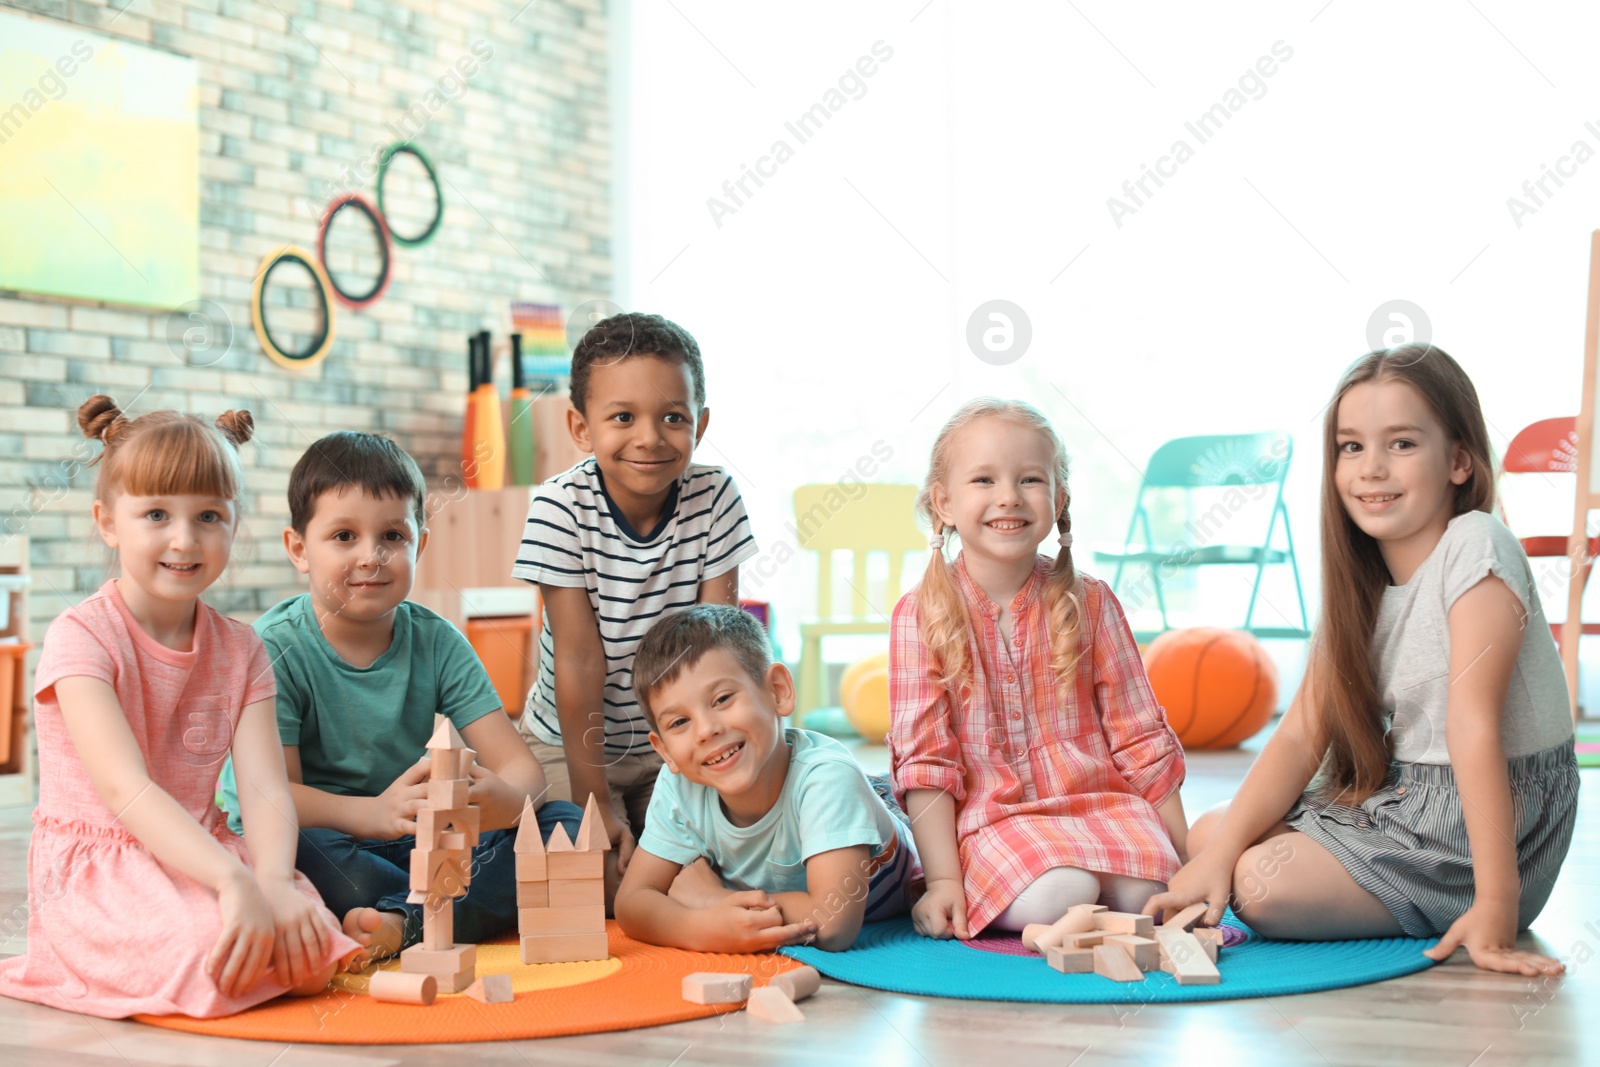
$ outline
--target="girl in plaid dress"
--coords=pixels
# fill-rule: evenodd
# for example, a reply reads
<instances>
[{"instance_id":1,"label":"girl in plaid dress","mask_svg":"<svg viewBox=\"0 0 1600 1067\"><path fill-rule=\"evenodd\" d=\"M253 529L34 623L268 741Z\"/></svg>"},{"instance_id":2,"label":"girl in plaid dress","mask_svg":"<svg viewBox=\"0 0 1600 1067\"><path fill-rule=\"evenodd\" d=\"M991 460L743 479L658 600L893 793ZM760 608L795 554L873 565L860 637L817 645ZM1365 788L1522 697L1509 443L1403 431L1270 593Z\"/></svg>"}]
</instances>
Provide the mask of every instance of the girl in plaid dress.
<instances>
[{"instance_id":1,"label":"girl in plaid dress","mask_svg":"<svg viewBox=\"0 0 1600 1067\"><path fill-rule=\"evenodd\" d=\"M891 758L896 793L909 813L927 877L927 893L912 911L915 925L924 936L968 938L992 924L1008 931L1058 919L1072 905L1102 901L1117 910L1138 911L1178 868L1185 850L1186 826L1179 790L1184 774L1183 752L1152 692L1121 607L1105 583L1077 571L1073 560L1066 451L1044 415L1025 403L978 400L963 407L939 433L917 508L933 527L932 557L922 582L896 605L891 631ZM1036 554L1039 544L1054 531L1060 548L1054 559ZM952 565L943 548L952 533L962 548Z\"/></svg>"}]
</instances>

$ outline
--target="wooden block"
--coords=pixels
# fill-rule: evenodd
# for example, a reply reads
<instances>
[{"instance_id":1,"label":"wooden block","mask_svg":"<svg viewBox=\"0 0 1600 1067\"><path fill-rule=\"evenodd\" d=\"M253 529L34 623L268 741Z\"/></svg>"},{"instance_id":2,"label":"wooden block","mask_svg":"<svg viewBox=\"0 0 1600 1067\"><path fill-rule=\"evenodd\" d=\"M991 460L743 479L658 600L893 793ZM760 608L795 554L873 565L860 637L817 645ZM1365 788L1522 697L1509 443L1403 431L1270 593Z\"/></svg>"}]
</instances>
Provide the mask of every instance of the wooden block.
<instances>
[{"instance_id":1,"label":"wooden block","mask_svg":"<svg viewBox=\"0 0 1600 1067\"><path fill-rule=\"evenodd\" d=\"M1153 971L1159 968L1159 945L1154 939L1131 935L1107 935L1103 942L1104 946L1121 948L1128 953L1135 964L1142 971Z\"/></svg>"},{"instance_id":2,"label":"wooden block","mask_svg":"<svg viewBox=\"0 0 1600 1067\"><path fill-rule=\"evenodd\" d=\"M372 975L368 988L369 996L379 1001L427 1006L433 1004L437 995L438 982L432 974L407 973L402 971L379 970Z\"/></svg>"},{"instance_id":3,"label":"wooden block","mask_svg":"<svg viewBox=\"0 0 1600 1067\"><path fill-rule=\"evenodd\" d=\"M514 848L516 854L535 853L543 854L546 850L538 826L536 809L531 798L526 798L523 809L518 821L518 828Z\"/></svg>"},{"instance_id":4,"label":"wooden block","mask_svg":"<svg viewBox=\"0 0 1600 1067\"><path fill-rule=\"evenodd\" d=\"M436 730L425 747L431 751L442 750L457 751L467 748L464 740L450 719L446 716L436 716Z\"/></svg>"},{"instance_id":5,"label":"wooden block","mask_svg":"<svg viewBox=\"0 0 1600 1067\"><path fill-rule=\"evenodd\" d=\"M1191 931L1208 909L1208 905L1202 902L1190 905L1175 913L1161 924L1163 927Z\"/></svg>"},{"instance_id":6,"label":"wooden block","mask_svg":"<svg viewBox=\"0 0 1600 1067\"><path fill-rule=\"evenodd\" d=\"M545 843L545 852L567 852L574 851L574 846L566 831L564 826L558 823L553 830L549 838Z\"/></svg>"},{"instance_id":7,"label":"wooden block","mask_svg":"<svg viewBox=\"0 0 1600 1067\"><path fill-rule=\"evenodd\" d=\"M401 971L408 973L430 974L443 977L452 976L462 971L471 971L475 968L477 945L453 945L445 949L429 949L416 945L401 951Z\"/></svg>"},{"instance_id":8,"label":"wooden block","mask_svg":"<svg viewBox=\"0 0 1600 1067\"><path fill-rule=\"evenodd\" d=\"M592 934L524 936L520 938L520 959L525 964L590 961L610 958L607 935L603 933Z\"/></svg>"},{"instance_id":9,"label":"wooden block","mask_svg":"<svg viewBox=\"0 0 1600 1067\"><path fill-rule=\"evenodd\" d=\"M454 900L449 897L435 897L430 900L425 900L423 907L423 936L420 943L423 948L429 950L448 950L454 948Z\"/></svg>"},{"instance_id":10,"label":"wooden block","mask_svg":"<svg viewBox=\"0 0 1600 1067\"><path fill-rule=\"evenodd\" d=\"M1096 931L1068 934L1060 940L1060 947L1070 950L1092 948L1101 944L1107 935L1104 931Z\"/></svg>"},{"instance_id":11,"label":"wooden block","mask_svg":"<svg viewBox=\"0 0 1600 1067\"><path fill-rule=\"evenodd\" d=\"M432 850L435 858L426 890L429 895L453 898L464 896L471 883L471 871L470 854L463 850ZM414 888L417 871L414 865L412 872L412 884Z\"/></svg>"},{"instance_id":12,"label":"wooden block","mask_svg":"<svg viewBox=\"0 0 1600 1067\"><path fill-rule=\"evenodd\" d=\"M1182 930L1163 927L1157 930L1156 937L1171 964L1170 972L1176 977L1180 985L1217 984L1221 978L1215 964L1209 958L1203 946L1193 934Z\"/></svg>"},{"instance_id":13,"label":"wooden block","mask_svg":"<svg viewBox=\"0 0 1600 1067\"><path fill-rule=\"evenodd\" d=\"M1224 942L1223 932L1219 928L1197 927L1191 932L1199 942L1213 964L1216 963Z\"/></svg>"},{"instance_id":14,"label":"wooden block","mask_svg":"<svg viewBox=\"0 0 1600 1067\"><path fill-rule=\"evenodd\" d=\"M741 1003L749 997L752 987L752 976L742 973L698 972L684 977L682 981L682 995L684 1000L705 1005Z\"/></svg>"},{"instance_id":15,"label":"wooden block","mask_svg":"<svg viewBox=\"0 0 1600 1067\"><path fill-rule=\"evenodd\" d=\"M467 865L454 866L447 863L436 875L427 892L431 896L436 896L453 899L465 896L470 885L469 870Z\"/></svg>"},{"instance_id":16,"label":"wooden block","mask_svg":"<svg viewBox=\"0 0 1600 1067\"><path fill-rule=\"evenodd\" d=\"M602 879L551 879L549 883L549 907L569 907L599 904L604 906L604 884Z\"/></svg>"},{"instance_id":17,"label":"wooden block","mask_svg":"<svg viewBox=\"0 0 1600 1067\"><path fill-rule=\"evenodd\" d=\"M598 804L593 793L590 793L575 844L575 850L601 852L611 849L610 842Z\"/></svg>"},{"instance_id":18,"label":"wooden block","mask_svg":"<svg viewBox=\"0 0 1600 1067\"><path fill-rule=\"evenodd\" d=\"M480 977L464 990L467 996L486 1004L503 1003L511 1002L515 999L510 974L497 974Z\"/></svg>"},{"instance_id":19,"label":"wooden block","mask_svg":"<svg viewBox=\"0 0 1600 1067\"><path fill-rule=\"evenodd\" d=\"M1105 911L1097 913L1093 916L1097 929L1109 934L1128 934L1147 938L1152 936L1155 925L1152 917L1130 913Z\"/></svg>"},{"instance_id":20,"label":"wooden block","mask_svg":"<svg viewBox=\"0 0 1600 1067\"><path fill-rule=\"evenodd\" d=\"M426 805L433 808L459 809L468 807L468 782L460 779L434 779L429 781Z\"/></svg>"},{"instance_id":21,"label":"wooden block","mask_svg":"<svg viewBox=\"0 0 1600 1067\"><path fill-rule=\"evenodd\" d=\"M462 895L470 866L465 860L465 852L441 849L415 848L410 855L410 890L426 892L433 891L448 896ZM448 887L448 878L458 879L461 887L460 892L451 891Z\"/></svg>"},{"instance_id":22,"label":"wooden block","mask_svg":"<svg viewBox=\"0 0 1600 1067\"><path fill-rule=\"evenodd\" d=\"M438 834L438 847L445 850L454 851L466 851L468 847L466 834L459 832L446 832Z\"/></svg>"},{"instance_id":23,"label":"wooden block","mask_svg":"<svg viewBox=\"0 0 1600 1067\"><path fill-rule=\"evenodd\" d=\"M1045 955L1048 966L1061 973L1091 973L1094 969L1094 957L1092 948L1082 949L1070 949L1057 945L1049 945L1046 950Z\"/></svg>"},{"instance_id":24,"label":"wooden block","mask_svg":"<svg viewBox=\"0 0 1600 1067\"><path fill-rule=\"evenodd\" d=\"M783 989L792 1002L798 1002L815 994L820 988L820 973L810 965L780 973L769 981L767 985Z\"/></svg>"},{"instance_id":25,"label":"wooden block","mask_svg":"<svg viewBox=\"0 0 1600 1067\"><path fill-rule=\"evenodd\" d=\"M1039 923L1025 925L1020 935L1023 946L1031 951L1044 953L1049 943L1041 944L1041 938L1046 938L1051 929L1050 924Z\"/></svg>"},{"instance_id":26,"label":"wooden block","mask_svg":"<svg viewBox=\"0 0 1600 1067\"><path fill-rule=\"evenodd\" d=\"M747 1010L751 1016L772 1023L788 1023L804 1021L805 1017L781 988L769 985L751 990L747 1005Z\"/></svg>"},{"instance_id":27,"label":"wooden block","mask_svg":"<svg viewBox=\"0 0 1600 1067\"><path fill-rule=\"evenodd\" d=\"M1061 943L1066 934L1090 932L1098 929L1095 920L1096 912L1106 911L1102 905L1079 905L1071 907L1063 917L1050 925L1030 924L1024 928L1022 935L1023 944L1034 951L1043 952L1047 946Z\"/></svg>"},{"instance_id":28,"label":"wooden block","mask_svg":"<svg viewBox=\"0 0 1600 1067\"><path fill-rule=\"evenodd\" d=\"M422 808L417 813L418 828L416 838L418 847L441 847L437 835L450 832L457 832L466 834L466 847L475 848L480 838L480 809L473 806L464 808Z\"/></svg>"},{"instance_id":29,"label":"wooden block","mask_svg":"<svg viewBox=\"0 0 1600 1067\"><path fill-rule=\"evenodd\" d=\"M1143 980L1143 974L1135 964L1130 954L1118 946L1101 944L1092 948L1094 972L1111 980L1124 982Z\"/></svg>"},{"instance_id":30,"label":"wooden block","mask_svg":"<svg viewBox=\"0 0 1600 1067\"><path fill-rule=\"evenodd\" d=\"M581 852L560 852L547 856L547 876L549 880L604 879L604 853L599 851Z\"/></svg>"},{"instance_id":31,"label":"wooden block","mask_svg":"<svg viewBox=\"0 0 1600 1067\"><path fill-rule=\"evenodd\" d=\"M545 908L549 906L548 882L542 880L536 881L526 881L519 878L517 885L517 904L519 909L540 908ZM521 857L517 857L520 863Z\"/></svg>"},{"instance_id":32,"label":"wooden block","mask_svg":"<svg viewBox=\"0 0 1600 1067\"><path fill-rule=\"evenodd\" d=\"M518 909L518 933L523 936L536 935L581 934L605 932L605 910L603 904L593 905Z\"/></svg>"},{"instance_id":33,"label":"wooden block","mask_svg":"<svg viewBox=\"0 0 1600 1067\"><path fill-rule=\"evenodd\" d=\"M543 853L530 853L520 852L515 855L515 877L519 884L537 883L542 884L548 880L547 856Z\"/></svg>"}]
</instances>

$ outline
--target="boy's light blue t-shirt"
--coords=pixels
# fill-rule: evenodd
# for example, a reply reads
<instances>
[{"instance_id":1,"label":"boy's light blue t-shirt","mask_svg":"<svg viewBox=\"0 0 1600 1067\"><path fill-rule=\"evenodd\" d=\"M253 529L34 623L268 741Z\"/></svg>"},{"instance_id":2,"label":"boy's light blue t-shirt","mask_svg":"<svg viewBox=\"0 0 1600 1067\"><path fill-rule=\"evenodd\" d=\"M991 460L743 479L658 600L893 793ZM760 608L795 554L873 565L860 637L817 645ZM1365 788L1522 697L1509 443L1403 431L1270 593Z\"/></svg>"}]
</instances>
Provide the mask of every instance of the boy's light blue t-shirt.
<instances>
[{"instance_id":1,"label":"boy's light blue t-shirt","mask_svg":"<svg viewBox=\"0 0 1600 1067\"><path fill-rule=\"evenodd\" d=\"M896 841L896 821L849 753L838 741L814 732L790 727L783 734L792 751L783 788L773 808L753 825L740 827L727 820L718 792L663 768L657 779L638 847L658 857L684 865L705 856L730 888L758 889L772 894L807 890L805 860L822 852L866 844L875 859Z\"/></svg>"},{"instance_id":2,"label":"boy's light blue t-shirt","mask_svg":"<svg viewBox=\"0 0 1600 1067\"><path fill-rule=\"evenodd\" d=\"M442 616L409 601L397 606L391 647L371 665L362 669L345 662L327 641L316 620L309 594L300 594L273 607L254 622L272 660L278 687L276 710L281 743L298 747L304 785L347 796L376 796L425 755L425 747L434 732L434 714L448 715L458 730L503 706L485 669L464 636ZM220 783L231 828L240 833L237 791L230 759Z\"/></svg>"}]
</instances>

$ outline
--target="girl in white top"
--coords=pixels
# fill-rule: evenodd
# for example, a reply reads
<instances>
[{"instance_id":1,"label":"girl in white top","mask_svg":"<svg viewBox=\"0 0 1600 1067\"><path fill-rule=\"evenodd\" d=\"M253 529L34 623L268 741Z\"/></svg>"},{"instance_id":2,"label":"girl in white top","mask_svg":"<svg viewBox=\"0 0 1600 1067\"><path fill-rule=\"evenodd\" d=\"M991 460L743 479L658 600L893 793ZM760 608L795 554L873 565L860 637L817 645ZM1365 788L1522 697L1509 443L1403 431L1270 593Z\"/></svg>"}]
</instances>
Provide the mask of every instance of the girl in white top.
<instances>
[{"instance_id":1,"label":"girl in white top","mask_svg":"<svg viewBox=\"0 0 1600 1067\"><path fill-rule=\"evenodd\" d=\"M1481 968L1530 975L1562 973L1564 965L1540 952L1517 948L1517 936L1543 908L1569 846L1575 821L1578 782L1568 690L1526 557L1512 533L1493 515L1493 470L1481 408L1470 379L1446 353L1427 345L1409 345L1366 355L1345 373L1325 416L1322 508L1323 606L1303 684L1233 802L1203 815L1189 833L1193 859L1145 909L1151 914L1205 901L1214 924L1227 904L1265 936L1304 940L1443 935L1427 956L1442 961L1463 945Z\"/></svg>"}]
</instances>

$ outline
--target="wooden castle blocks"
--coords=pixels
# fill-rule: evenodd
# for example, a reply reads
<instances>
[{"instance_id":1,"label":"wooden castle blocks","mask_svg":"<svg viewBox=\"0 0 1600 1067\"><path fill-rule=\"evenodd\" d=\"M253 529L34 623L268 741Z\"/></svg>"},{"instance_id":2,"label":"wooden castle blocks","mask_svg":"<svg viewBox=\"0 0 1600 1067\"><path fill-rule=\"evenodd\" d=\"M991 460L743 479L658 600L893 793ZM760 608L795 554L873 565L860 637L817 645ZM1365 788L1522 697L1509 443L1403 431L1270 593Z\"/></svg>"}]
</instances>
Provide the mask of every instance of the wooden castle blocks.
<instances>
[{"instance_id":1,"label":"wooden castle blocks","mask_svg":"<svg viewBox=\"0 0 1600 1067\"><path fill-rule=\"evenodd\" d=\"M410 901L423 905L423 941L401 952L401 973L430 977L443 992L459 992L472 984L476 965L476 946L454 944L454 899L465 895L471 881L471 853L479 839L480 811L467 802L473 754L448 718L441 717L429 743L430 775L427 798L417 816L416 845L410 858Z\"/></svg>"},{"instance_id":2,"label":"wooden castle blocks","mask_svg":"<svg viewBox=\"0 0 1600 1067\"><path fill-rule=\"evenodd\" d=\"M559 825L547 843L542 841L532 800L526 802L515 843L520 957L524 964L602 960L610 957L605 922L605 853L610 847L597 803L591 793L575 843Z\"/></svg>"}]
</instances>

